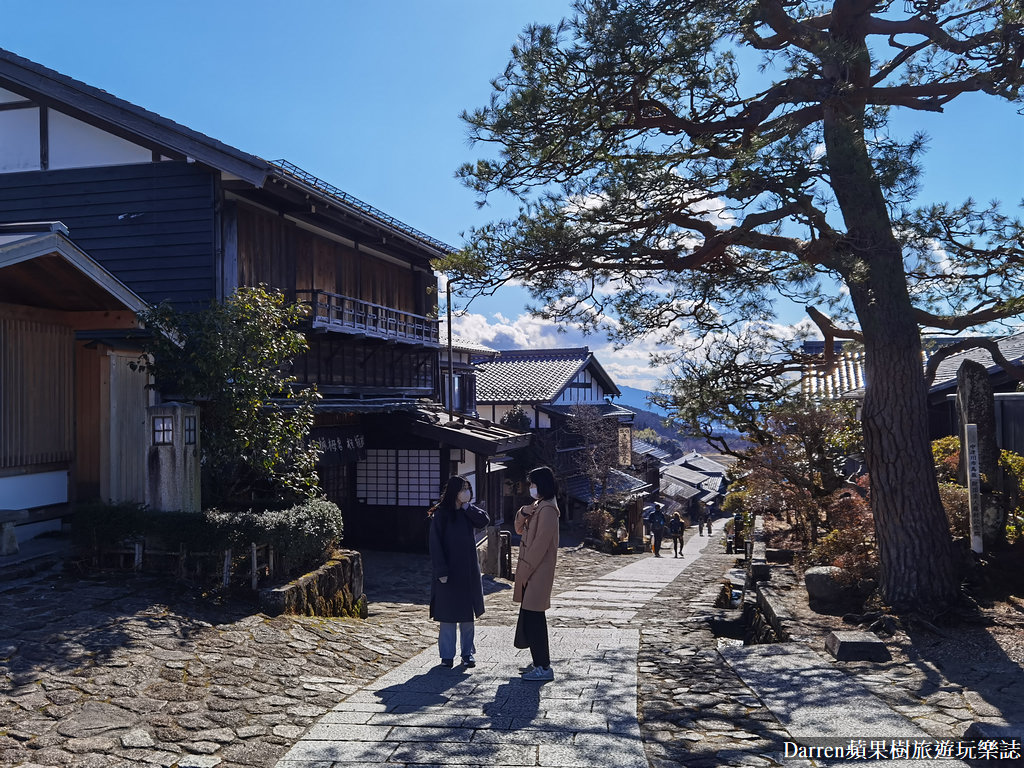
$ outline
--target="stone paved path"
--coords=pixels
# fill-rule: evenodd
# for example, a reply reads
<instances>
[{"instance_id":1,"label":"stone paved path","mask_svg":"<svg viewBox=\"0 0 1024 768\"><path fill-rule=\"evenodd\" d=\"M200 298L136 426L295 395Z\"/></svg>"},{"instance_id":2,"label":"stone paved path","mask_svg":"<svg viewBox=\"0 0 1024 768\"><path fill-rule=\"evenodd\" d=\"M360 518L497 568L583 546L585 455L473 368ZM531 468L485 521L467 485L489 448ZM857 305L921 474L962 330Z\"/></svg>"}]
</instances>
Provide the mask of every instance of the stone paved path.
<instances>
[{"instance_id":1,"label":"stone paved path","mask_svg":"<svg viewBox=\"0 0 1024 768\"><path fill-rule=\"evenodd\" d=\"M477 630L477 667L441 668L436 650L431 647L355 694L347 697L305 734L285 756L277 768L317 768L380 765L425 765L592 766L606 764L607 755L614 754L616 767L646 768L648 764L642 744L637 716L637 662L639 631L626 625L691 563L710 539L690 539L683 557L645 558L554 595L550 615L555 624L549 636L556 681L544 685L521 681L518 669L530 663L529 652L512 647L514 626L481 626ZM582 621L613 620L620 626L588 629Z\"/></svg>"},{"instance_id":2,"label":"stone paved path","mask_svg":"<svg viewBox=\"0 0 1024 768\"><path fill-rule=\"evenodd\" d=\"M560 552L557 601L548 617L561 671L554 684L522 689L515 667L526 654L510 655L508 637L517 612L508 582L486 579L487 612L479 623L482 665L473 670L436 670L436 625L427 618L429 560L423 556L365 552L370 617L366 620L263 616L244 603L213 604L188 589L144 576L40 574L0 585L0 766L239 768L271 768L321 725L388 727L394 756L411 761L431 757L406 729L439 727L368 722L392 706L442 709L446 718L458 706L445 694L456 691L472 703L461 722L463 752L439 758L473 759L472 751L496 736L522 760L555 764L571 764L588 756L590 768L619 765L615 744L631 757L642 751L651 768L808 765L781 755L790 733L773 711L726 661L738 641L720 636L721 624L739 613L716 605L736 563L716 537L709 541L688 533L688 553L682 562L645 555L612 556L570 547ZM912 651L887 664L825 662L855 677L886 703L936 739L960 735L970 721L1019 718L1024 706L1024 667L979 645L976 661L934 656L926 642L897 641ZM563 737L556 745L535 735L539 728L496 728L525 710L534 724L547 719ZM622 714L635 702L635 719L583 725L583 715ZM821 630L801 623L803 643L820 651ZM336 709L341 702L354 706L366 696L380 712ZM598 657L601 643L622 662L613 673L600 665L616 657ZM417 676L427 691L404 690L398 681ZM401 704L393 698L417 693L438 697ZM633 700L610 688L614 683L636 692ZM463 728L473 717L492 728ZM570 713L579 728L566 738ZM598 685L613 694L597 700ZM708 544L698 559L691 549Z\"/></svg>"}]
</instances>

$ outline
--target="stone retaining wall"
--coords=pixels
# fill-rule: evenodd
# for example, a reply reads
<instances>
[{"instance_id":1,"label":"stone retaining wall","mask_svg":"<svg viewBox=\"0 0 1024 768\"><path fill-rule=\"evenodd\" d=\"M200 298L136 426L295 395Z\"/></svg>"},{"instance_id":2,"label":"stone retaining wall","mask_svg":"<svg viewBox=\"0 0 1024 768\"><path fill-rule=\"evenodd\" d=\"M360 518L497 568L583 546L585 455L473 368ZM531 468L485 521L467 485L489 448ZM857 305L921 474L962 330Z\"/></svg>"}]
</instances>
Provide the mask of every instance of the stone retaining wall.
<instances>
[{"instance_id":1,"label":"stone retaining wall","mask_svg":"<svg viewBox=\"0 0 1024 768\"><path fill-rule=\"evenodd\" d=\"M795 620L790 616L781 595L796 579L795 573L788 567L775 565L772 569L772 578L775 583L765 581L754 584L755 600L755 609L752 616L748 615L748 620L754 643L775 642L787 642L793 639L791 630Z\"/></svg>"},{"instance_id":2,"label":"stone retaining wall","mask_svg":"<svg viewBox=\"0 0 1024 768\"><path fill-rule=\"evenodd\" d=\"M335 553L334 557L318 569L280 587L259 590L259 602L262 612L272 616L283 614L311 615L332 617L343 616L367 618L367 601L363 589L363 567L360 552L345 550Z\"/></svg>"}]
</instances>

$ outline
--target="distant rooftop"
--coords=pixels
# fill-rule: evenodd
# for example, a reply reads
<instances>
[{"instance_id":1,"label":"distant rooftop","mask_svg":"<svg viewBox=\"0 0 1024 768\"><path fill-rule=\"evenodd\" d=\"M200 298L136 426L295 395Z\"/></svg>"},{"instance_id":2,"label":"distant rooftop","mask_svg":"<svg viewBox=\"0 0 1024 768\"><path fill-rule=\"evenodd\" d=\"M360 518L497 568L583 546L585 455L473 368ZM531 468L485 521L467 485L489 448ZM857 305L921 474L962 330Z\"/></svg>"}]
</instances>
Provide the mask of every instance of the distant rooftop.
<instances>
[{"instance_id":1,"label":"distant rooftop","mask_svg":"<svg viewBox=\"0 0 1024 768\"><path fill-rule=\"evenodd\" d=\"M619 395L620 391L587 347L577 348L526 350L502 350L495 360L481 361L477 378L477 402L492 402L505 403L524 402L539 403L554 400L576 376L588 366L609 395Z\"/></svg>"},{"instance_id":2,"label":"distant rooftop","mask_svg":"<svg viewBox=\"0 0 1024 768\"><path fill-rule=\"evenodd\" d=\"M815 399L836 399L842 397L857 397L867 384L864 371L864 352L855 346L851 351L839 351L833 366L828 367L823 363L806 366L801 379L801 389L804 394ZM947 357L938 366L931 390L939 390L955 384L957 371L962 362L969 359L980 363L992 371L1001 370L1000 366L994 362L989 352L982 348L976 348ZM1024 359L1024 332L994 339L1002 353L1010 362L1019 362ZM926 366L933 353L945 346L970 339L975 337L953 337L927 336L922 339L922 369ZM812 349L807 346L810 342L805 342L805 351ZM822 351L824 342L817 342Z\"/></svg>"}]
</instances>

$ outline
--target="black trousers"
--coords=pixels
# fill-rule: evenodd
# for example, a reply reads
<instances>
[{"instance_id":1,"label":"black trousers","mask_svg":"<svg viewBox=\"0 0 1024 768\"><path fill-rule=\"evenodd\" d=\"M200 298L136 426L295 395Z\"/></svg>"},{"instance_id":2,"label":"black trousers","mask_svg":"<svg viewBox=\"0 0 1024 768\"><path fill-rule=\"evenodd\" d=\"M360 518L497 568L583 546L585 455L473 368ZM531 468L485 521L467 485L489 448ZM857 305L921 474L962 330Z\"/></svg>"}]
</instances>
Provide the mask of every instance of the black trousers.
<instances>
[{"instance_id":1,"label":"black trousers","mask_svg":"<svg viewBox=\"0 0 1024 768\"><path fill-rule=\"evenodd\" d=\"M655 532L653 535L654 541L653 546L655 554L660 554L660 550L662 545L663 537L664 536L663 532Z\"/></svg>"},{"instance_id":2,"label":"black trousers","mask_svg":"<svg viewBox=\"0 0 1024 768\"><path fill-rule=\"evenodd\" d=\"M550 660L549 643L545 612L541 611L532 611L520 608L523 627L531 653L533 666L550 667Z\"/></svg>"}]
</instances>

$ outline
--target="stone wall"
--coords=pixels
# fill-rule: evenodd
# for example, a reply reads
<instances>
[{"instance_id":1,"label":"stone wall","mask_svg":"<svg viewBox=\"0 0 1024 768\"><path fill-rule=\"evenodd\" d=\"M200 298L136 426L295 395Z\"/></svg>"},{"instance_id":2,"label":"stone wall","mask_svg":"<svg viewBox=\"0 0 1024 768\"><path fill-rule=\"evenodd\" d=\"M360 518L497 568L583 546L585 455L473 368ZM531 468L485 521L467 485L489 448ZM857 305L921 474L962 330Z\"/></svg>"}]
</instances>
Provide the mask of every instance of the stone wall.
<instances>
[{"instance_id":1,"label":"stone wall","mask_svg":"<svg viewBox=\"0 0 1024 768\"><path fill-rule=\"evenodd\" d=\"M774 584L769 582L757 582L754 586L754 604L752 608L747 606L747 618L751 642L757 644L773 642L787 642L794 639L792 630L795 623L786 606L783 593L797 584L798 580L791 567L777 567L773 575Z\"/></svg>"},{"instance_id":2,"label":"stone wall","mask_svg":"<svg viewBox=\"0 0 1024 768\"><path fill-rule=\"evenodd\" d=\"M283 613L332 617L343 616L367 618L367 603L363 588L363 567L360 553L352 550L342 550L320 568L280 587L260 590L259 599L261 610L268 615L275 616Z\"/></svg>"}]
</instances>

